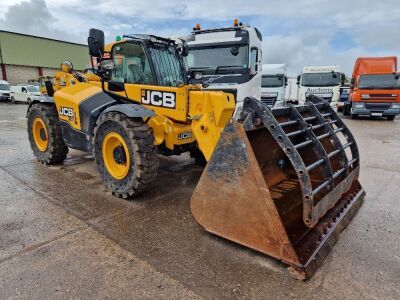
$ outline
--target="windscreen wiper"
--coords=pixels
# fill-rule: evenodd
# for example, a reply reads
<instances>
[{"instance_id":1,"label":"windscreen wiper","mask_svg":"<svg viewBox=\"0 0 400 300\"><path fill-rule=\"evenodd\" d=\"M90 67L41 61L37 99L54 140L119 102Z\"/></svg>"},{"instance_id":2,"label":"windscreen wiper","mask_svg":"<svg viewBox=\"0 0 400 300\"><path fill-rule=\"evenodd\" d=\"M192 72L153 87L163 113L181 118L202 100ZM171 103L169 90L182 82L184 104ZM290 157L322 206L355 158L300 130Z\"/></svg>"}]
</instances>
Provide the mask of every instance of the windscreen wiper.
<instances>
[{"instance_id":1,"label":"windscreen wiper","mask_svg":"<svg viewBox=\"0 0 400 300\"><path fill-rule=\"evenodd\" d=\"M240 66L234 65L228 65L226 66L218 66L216 69L216 73L219 73L220 70L226 69L237 68L241 68Z\"/></svg>"}]
</instances>

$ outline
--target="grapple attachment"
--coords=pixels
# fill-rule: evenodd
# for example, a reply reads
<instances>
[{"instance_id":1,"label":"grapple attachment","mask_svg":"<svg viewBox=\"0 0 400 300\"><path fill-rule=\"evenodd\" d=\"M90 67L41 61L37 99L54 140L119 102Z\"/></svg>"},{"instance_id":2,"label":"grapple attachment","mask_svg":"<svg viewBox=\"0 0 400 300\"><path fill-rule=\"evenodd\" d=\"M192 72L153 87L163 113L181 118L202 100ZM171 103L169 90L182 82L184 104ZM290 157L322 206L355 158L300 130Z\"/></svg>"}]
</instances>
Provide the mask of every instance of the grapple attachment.
<instances>
[{"instance_id":1,"label":"grapple attachment","mask_svg":"<svg viewBox=\"0 0 400 300\"><path fill-rule=\"evenodd\" d=\"M314 272L335 242L339 233L349 222L362 203L365 193L358 180L359 172L359 155L356 143L351 133L343 122L326 101L314 96L304 105L270 109L255 99L249 98L245 100L242 118L239 122L232 122L226 126L197 186L191 200L191 210L197 222L210 232L274 257L289 265L290 273L300 279L305 279Z\"/></svg>"}]
</instances>

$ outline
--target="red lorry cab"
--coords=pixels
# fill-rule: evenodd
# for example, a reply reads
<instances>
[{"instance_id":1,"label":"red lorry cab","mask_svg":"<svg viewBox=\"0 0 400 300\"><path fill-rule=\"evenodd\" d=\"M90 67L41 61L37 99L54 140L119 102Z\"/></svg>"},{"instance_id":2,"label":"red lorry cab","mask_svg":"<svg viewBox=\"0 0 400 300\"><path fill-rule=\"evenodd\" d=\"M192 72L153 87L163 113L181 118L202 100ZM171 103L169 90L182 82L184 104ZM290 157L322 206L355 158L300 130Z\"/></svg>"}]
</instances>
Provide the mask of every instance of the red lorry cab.
<instances>
[{"instance_id":1,"label":"red lorry cab","mask_svg":"<svg viewBox=\"0 0 400 300\"><path fill-rule=\"evenodd\" d=\"M397 114L400 114L400 74L397 73L397 57L362 57L357 59L355 64L351 81L351 87L348 106L345 109L345 114L349 114L355 117L359 115L378 116L386 116L389 120L393 120Z\"/></svg>"}]
</instances>

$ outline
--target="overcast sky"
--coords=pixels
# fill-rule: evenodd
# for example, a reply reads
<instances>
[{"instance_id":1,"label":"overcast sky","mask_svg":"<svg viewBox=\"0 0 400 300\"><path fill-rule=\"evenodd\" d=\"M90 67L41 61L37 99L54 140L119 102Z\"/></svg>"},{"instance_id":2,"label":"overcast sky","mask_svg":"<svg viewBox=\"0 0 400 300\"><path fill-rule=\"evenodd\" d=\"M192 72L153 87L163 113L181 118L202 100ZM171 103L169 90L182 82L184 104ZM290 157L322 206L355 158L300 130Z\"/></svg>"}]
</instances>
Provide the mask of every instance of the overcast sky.
<instances>
[{"instance_id":1,"label":"overcast sky","mask_svg":"<svg viewBox=\"0 0 400 300\"><path fill-rule=\"evenodd\" d=\"M264 63L287 63L292 75L298 74L303 66L336 64L341 65L346 74L350 74L356 57L365 56L400 55L400 0L320 0L299 0L295 1L285 0L208 0L203 1L165 0L71 0L67 1L49 0L0 0L0 29L83 43L85 44L89 28L93 27L103 29L108 41L114 40L116 35L127 33L149 33L165 36L177 36L189 34L194 24L199 23L205 28L230 26L234 17L257 28L263 33L263 53Z\"/></svg>"}]
</instances>

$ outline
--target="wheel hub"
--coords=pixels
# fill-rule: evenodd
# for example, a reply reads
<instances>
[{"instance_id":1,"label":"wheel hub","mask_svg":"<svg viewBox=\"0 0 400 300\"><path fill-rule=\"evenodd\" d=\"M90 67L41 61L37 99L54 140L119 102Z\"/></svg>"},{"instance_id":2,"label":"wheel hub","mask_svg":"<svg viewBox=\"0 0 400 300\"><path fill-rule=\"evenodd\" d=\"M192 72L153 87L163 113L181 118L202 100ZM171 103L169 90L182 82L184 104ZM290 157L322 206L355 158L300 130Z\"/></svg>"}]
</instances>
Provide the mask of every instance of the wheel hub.
<instances>
[{"instance_id":1,"label":"wheel hub","mask_svg":"<svg viewBox=\"0 0 400 300\"><path fill-rule=\"evenodd\" d=\"M126 154L122 145L119 145L113 149L113 157L116 163L119 164L126 164Z\"/></svg>"},{"instance_id":2,"label":"wheel hub","mask_svg":"<svg viewBox=\"0 0 400 300\"><path fill-rule=\"evenodd\" d=\"M43 127L42 129L41 127L40 132L40 138L44 141L46 141L47 140L46 133Z\"/></svg>"},{"instance_id":3,"label":"wheel hub","mask_svg":"<svg viewBox=\"0 0 400 300\"><path fill-rule=\"evenodd\" d=\"M131 168L131 161L128 146L124 139L119 133L115 132L110 132L105 135L102 144L102 153L104 164L109 174L114 178L118 180L122 180L128 175Z\"/></svg>"}]
</instances>

